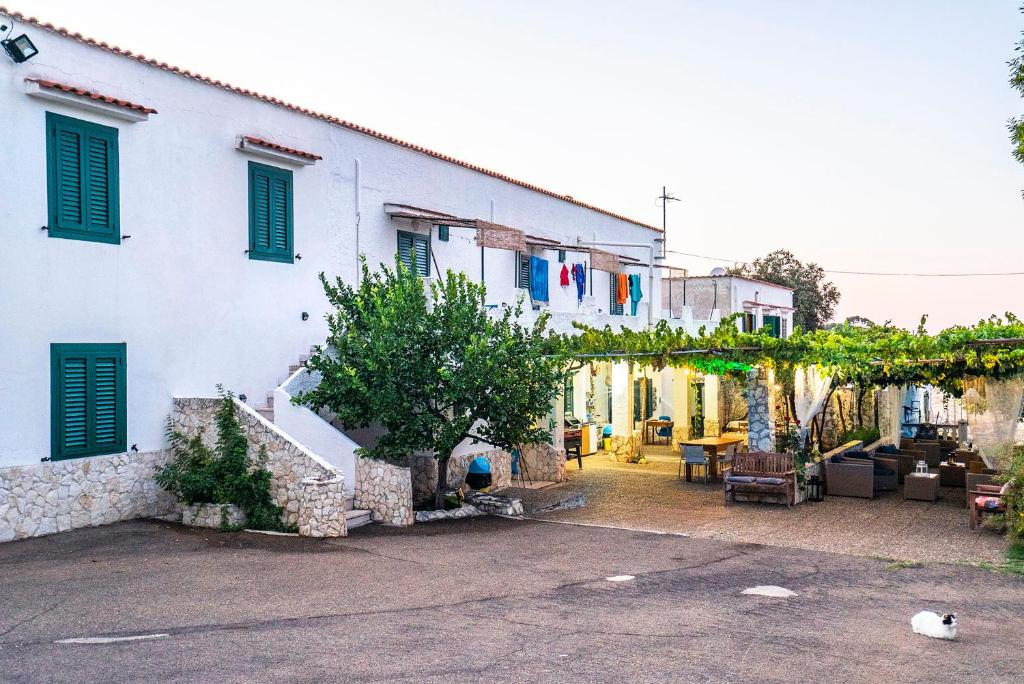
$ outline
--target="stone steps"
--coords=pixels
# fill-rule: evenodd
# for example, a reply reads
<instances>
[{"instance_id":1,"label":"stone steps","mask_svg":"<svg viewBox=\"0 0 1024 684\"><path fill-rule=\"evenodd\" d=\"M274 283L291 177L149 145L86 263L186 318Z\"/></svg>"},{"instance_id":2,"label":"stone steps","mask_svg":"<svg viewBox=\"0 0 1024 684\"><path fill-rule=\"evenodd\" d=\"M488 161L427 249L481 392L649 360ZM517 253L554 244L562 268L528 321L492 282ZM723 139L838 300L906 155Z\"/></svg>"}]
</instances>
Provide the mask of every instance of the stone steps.
<instances>
[{"instance_id":1,"label":"stone steps","mask_svg":"<svg viewBox=\"0 0 1024 684\"><path fill-rule=\"evenodd\" d=\"M370 523L372 523L370 510L359 509L345 510L346 527L350 530Z\"/></svg>"}]
</instances>

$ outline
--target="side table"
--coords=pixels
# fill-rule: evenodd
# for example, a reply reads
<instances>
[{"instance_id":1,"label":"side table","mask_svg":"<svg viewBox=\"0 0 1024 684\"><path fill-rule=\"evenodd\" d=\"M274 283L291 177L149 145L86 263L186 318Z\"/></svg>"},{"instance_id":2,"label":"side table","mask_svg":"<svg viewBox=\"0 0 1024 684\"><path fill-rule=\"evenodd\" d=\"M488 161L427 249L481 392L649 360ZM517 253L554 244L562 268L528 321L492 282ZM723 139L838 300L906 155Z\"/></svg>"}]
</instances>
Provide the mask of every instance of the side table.
<instances>
[{"instance_id":1,"label":"side table","mask_svg":"<svg viewBox=\"0 0 1024 684\"><path fill-rule=\"evenodd\" d=\"M904 488L904 499L934 502L938 499L940 480L939 474L934 473L926 474L910 473L905 477Z\"/></svg>"}]
</instances>

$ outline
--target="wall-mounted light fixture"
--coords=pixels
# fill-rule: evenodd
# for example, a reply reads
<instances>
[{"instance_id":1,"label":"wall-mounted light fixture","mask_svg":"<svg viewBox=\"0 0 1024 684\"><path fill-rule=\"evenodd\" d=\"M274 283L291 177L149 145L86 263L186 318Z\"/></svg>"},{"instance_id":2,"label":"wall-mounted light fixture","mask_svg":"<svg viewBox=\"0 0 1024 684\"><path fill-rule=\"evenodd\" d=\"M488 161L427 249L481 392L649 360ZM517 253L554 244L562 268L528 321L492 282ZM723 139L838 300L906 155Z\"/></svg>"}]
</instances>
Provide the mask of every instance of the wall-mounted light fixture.
<instances>
[{"instance_id":1,"label":"wall-mounted light fixture","mask_svg":"<svg viewBox=\"0 0 1024 684\"><path fill-rule=\"evenodd\" d=\"M10 58L16 63L22 63L38 54L38 50L26 34L23 34L13 39L9 37L13 31L14 27L12 22L11 26L4 25L0 25L0 31L7 31L6 37L0 43Z\"/></svg>"},{"instance_id":2,"label":"wall-mounted light fixture","mask_svg":"<svg viewBox=\"0 0 1024 684\"><path fill-rule=\"evenodd\" d=\"M306 322L309 318L309 316L308 312L303 311L301 314L301 319Z\"/></svg>"}]
</instances>

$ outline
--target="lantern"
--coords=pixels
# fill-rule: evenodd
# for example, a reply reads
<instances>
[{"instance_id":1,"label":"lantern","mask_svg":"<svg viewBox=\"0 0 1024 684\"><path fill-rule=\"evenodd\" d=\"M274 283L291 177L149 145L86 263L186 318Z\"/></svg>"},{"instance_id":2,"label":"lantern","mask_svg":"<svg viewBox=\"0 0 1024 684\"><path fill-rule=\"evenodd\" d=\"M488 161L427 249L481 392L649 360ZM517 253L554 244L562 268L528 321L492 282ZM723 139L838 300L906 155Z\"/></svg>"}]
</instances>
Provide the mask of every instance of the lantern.
<instances>
[{"instance_id":1,"label":"lantern","mask_svg":"<svg viewBox=\"0 0 1024 684\"><path fill-rule=\"evenodd\" d=\"M810 475L806 482L806 500L813 502L820 502L824 500L823 483L821 479L818 475Z\"/></svg>"}]
</instances>

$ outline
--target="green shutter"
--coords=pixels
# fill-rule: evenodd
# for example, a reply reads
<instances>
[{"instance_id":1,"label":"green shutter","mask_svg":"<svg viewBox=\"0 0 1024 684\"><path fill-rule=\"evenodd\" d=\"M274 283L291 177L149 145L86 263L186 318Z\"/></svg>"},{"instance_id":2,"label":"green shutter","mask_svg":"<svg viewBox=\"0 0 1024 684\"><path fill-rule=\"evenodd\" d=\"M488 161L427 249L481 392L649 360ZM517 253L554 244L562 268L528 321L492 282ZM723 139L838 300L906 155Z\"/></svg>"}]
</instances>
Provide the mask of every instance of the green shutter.
<instances>
[{"instance_id":1,"label":"green shutter","mask_svg":"<svg viewBox=\"0 0 1024 684\"><path fill-rule=\"evenodd\" d=\"M446 242L450 241L450 226L442 224L438 226L438 237L439 241Z\"/></svg>"},{"instance_id":2,"label":"green shutter","mask_svg":"<svg viewBox=\"0 0 1024 684\"><path fill-rule=\"evenodd\" d=\"M610 296L609 311L610 315L624 315L624 305L619 303L617 300L618 283L617 274L613 273L609 273L609 280L610 284L609 288L610 292Z\"/></svg>"},{"instance_id":3,"label":"green shutter","mask_svg":"<svg viewBox=\"0 0 1024 684\"><path fill-rule=\"evenodd\" d=\"M641 384L640 380L634 380L633 387L633 419L634 423L642 421L642 401Z\"/></svg>"},{"instance_id":4,"label":"green shutter","mask_svg":"<svg viewBox=\"0 0 1024 684\"><path fill-rule=\"evenodd\" d=\"M772 337L779 338L781 333L780 318L779 316L764 315L763 318L763 327L768 328L768 332Z\"/></svg>"},{"instance_id":5,"label":"green shutter","mask_svg":"<svg viewBox=\"0 0 1024 684\"><path fill-rule=\"evenodd\" d=\"M398 230L398 254L401 262L421 276L427 278L430 274L430 241L428 236L421 235Z\"/></svg>"},{"instance_id":6,"label":"green shutter","mask_svg":"<svg viewBox=\"0 0 1024 684\"><path fill-rule=\"evenodd\" d=\"M249 259L294 263L293 188L293 176L291 171L249 161Z\"/></svg>"},{"instance_id":7,"label":"green shutter","mask_svg":"<svg viewBox=\"0 0 1024 684\"><path fill-rule=\"evenodd\" d=\"M530 289L530 259L529 255L517 252L517 288Z\"/></svg>"},{"instance_id":8,"label":"green shutter","mask_svg":"<svg viewBox=\"0 0 1024 684\"><path fill-rule=\"evenodd\" d=\"M570 375L565 379L563 391L564 397L563 412L566 417L570 417L574 416L574 375Z\"/></svg>"},{"instance_id":9,"label":"green shutter","mask_svg":"<svg viewBox=\"0 0 1024 684\"><path fill-rule=\"evenodd\" d=\"M122 452L126 450L126 399L125 344L51 344L51 388L52 458L56 460L78 457Z\"/></svg>"},{"instance_id":10,"label":"green shutter","mask_svg":"<svg viewBox=\"0 0 1024 684\"><path fill-rule=\"evenodd\" d=\"M49 236L116 244L120 243L119 209L118 129L46 112L47 143L48 207Z\"/></svg>"}]
</instances>

